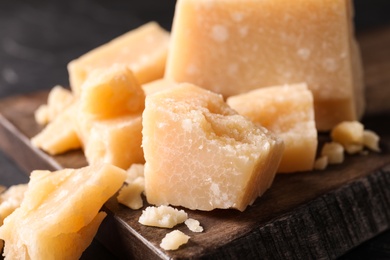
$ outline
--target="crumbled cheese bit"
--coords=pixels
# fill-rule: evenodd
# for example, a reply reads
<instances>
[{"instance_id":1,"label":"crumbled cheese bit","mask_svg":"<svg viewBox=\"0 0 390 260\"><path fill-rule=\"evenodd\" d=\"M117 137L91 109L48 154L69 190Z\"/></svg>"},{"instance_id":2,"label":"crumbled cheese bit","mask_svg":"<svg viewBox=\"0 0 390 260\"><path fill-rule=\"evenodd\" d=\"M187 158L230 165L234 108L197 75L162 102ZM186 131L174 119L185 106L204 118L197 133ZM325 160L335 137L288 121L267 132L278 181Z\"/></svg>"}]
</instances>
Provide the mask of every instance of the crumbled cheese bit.
<instances>
[{"instance_id":1,"label":"crumbled cheese bit","mask_svg":"<svg viewBox=\"0 0 390 260\"><path fill-rule=\"evenodd\" d=\"M321 156L327 156L328 158L328 163L331 164L338 164L343 162L344 160L344 149L342 145L336 142L328 142L330 143L325 143L321 151Z\"/></svg>"},{"instance_id":2,"label":"crumbled cheese bit","mask_svg":"<svg viewBox=\"0 0 390 260\"><path fill-rule=\"evenodd\" d=\"M144 210L143 210L142 214L139 219L139 223L143 224L143 225L159 227L166 228L171 228L178 224L183 223L188 217L187 213L183 210L178 210L172 207L163 205L162 206L156 207L152 206L148 207Z\"/></svg>"},{"instance_id":3,"label":"crumbled cheese bit","mask_svg":"<svg viewBox=\"0 0 390 260\"><path fill-rule=\"evenodd\" d=\"M364 125L361 123L357 121L345 121L340 123L333 128L331 132L331 137L333 141L339 143L345 147L348 145L355 144L362 144L363 142L363 137Z\"/></svg>"},{"instance_id":4,"label":"crumbled cheese bit","mask_svg":"<svg viewBox=\"0 0 390 260\"><path fill-rule=\"evenodd\" d=\"M144 177L144 164L139 164L133 163L127 171L127 177L125 181L126 183L130 183L137 179L139 177Z\"/></svg>"},{"instance_id":5,"label":"crumbled cheese bit","mask_svg":"<svg viewBox=\"0 0 390 260\"><path fill-rule=\"evenodd\" d=\"M344 147L345 151L349 154L357 154L362 152L364 147L363 146L362 144L346 144Z\"/></svg>"},{"instance_id":6,"label":"crumbled cheese bit","mask_svg":"<svg viewBox=\"0 0 390 260\"><path fill-rule=\"evenodd\" d=\"M314 163L314 169L317 170L322 170L326 169L326 168L328 165L328 157L326 156L322 156L318 158L317 158L315 162Z\"/></svg>"},{"instance_id":7,"label":"crumbled cheese bit","mask_svg":"<svg viewBox=\"0 0 390 260\"><path fill-rule=\"evenodd\" d=\"M119 192L118 196L117 197L118 202L134 210L140 209L143 205L143 201L141 195L144 192L145 188L145 182L144 177L139 177L134 180L134 181L123 186Z\"/></svg>"},{"instance_id":8,"label":"crumbled cheese bit","mask_svg":"<svg viewBox=\"0 0 390 260\"><path fill-rule=\"evenodd\" d=\"M178 249L181 245L186 244L190 238L189 236L178 230L175 230L170 232L161 240L160 247L166 250L174 250Z\"/></svg>"},{"instance_id":9,"label":"crumbled cheese bit","mask_svg":"<svg viewBox=\"0 0 390 260\"><path fill-rule=\"evenodd\" d=\"M381 150L379 146L379 141L380 139L378 135L374 132L370 130L364 130L363 135L363 142L364 146L371 150L376 152L380 152Z\"/></svg>"},{"instance_id":10,"label":"crumbled cheese bit","mask_svg":"<svg viewBox=\"0 0 390 260\"><path fill-rule=\"evenodd\" d=\"M38 107L38 108L34 113L35 120L38 124L43 125L45 125L49 123L50 121L49 109L47 105L42 105Z\"/></svg>"},{"instance_id":11,"label":"crumbled cheese bit","mask_svg":"<svg viewBox=\"0 0 390 260\"><path fill-rule=\"evenodd\" d=\"M12 186L3 193L0 196L0 227L3 223L3 220L9 215L17 208L19 207L24 197L24 194L27 189L27 184L18 184L20 185L16 185Z\"/></svg>"},{"instance_id":12,"label":"crumbled cheese bit","mask_svg":"<svg viewBox=\"0 0 390 260\"><path fill-rule=\"evenodd\" d=\"M199 221L191 218L188 218L185 222L185 224L189 229L190 230L193 232L203 232L203 227L201 226Z\"/></svg>"}]
</instances>

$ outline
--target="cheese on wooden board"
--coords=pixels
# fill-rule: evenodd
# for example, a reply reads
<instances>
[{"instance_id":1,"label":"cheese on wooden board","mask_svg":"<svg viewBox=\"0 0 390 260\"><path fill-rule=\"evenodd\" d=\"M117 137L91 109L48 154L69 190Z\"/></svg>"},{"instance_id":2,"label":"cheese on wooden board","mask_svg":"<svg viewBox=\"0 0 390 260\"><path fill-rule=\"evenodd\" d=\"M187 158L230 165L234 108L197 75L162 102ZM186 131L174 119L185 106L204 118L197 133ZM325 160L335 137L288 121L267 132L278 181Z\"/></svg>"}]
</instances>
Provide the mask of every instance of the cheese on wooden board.
<instances>
[{"instance_id":1,"label":"cheese on wooden board","mask_svg":"<svg viewBox=\"0 0 390 260\"><path fill-rule=\"evenodd\" d=\"M69 79L72 90L75 95L80 95L81 86L91 71L97 68L107 68L114 64L120 64L128 66L132 70L138 81L141 84L163 77L168 49L169 38L169 34L155 22L150 22L144 25L118 37L107 43L91 51L72 61L68 65Z\"/></svg>"},{"instance_id":2,"label":"cheese on wooden board","mask_svg":"<svg viewBox=\"0 0 390 260\"><path fill-rule=\"evenodd\" d=\"M141 87L134 76L131 70L122 65L114 65L105 69L96 69L92 71L82 86L81 97L80 95L81 111L92 115L97 118L111 118L123 115L131 114L142 113L144 106L145 95Z\"/></svg>"},{"instance_id":3,"label":"cheese on wooden board","mask_svg":"<svg viewBox=\"0 0 390 260\"><path fill-rule=\"evenodd\" d=\"M181 245L186 244L190 238L190 237L179 230L174 230L170 232L161 240L160 247L164 249L165 250L174 250L178 249Z\"/></svg>"},{"instance_id":4,"label":"cheese on wooden board","mask_svg":"<svg viewBox=\"0 0 390 260\"><path fill-rule=\"evenodd\" d=\"M205 0L178 0L172 30L170 50L168 57L165 77L178 82L189 82L222 94L226 97L262 87L302 82L306 82L313 93L317 128L322 131L328 130L341 121L359 119L363 113L364 106L362 71L359 49L353 35L352 13L353 13L351 0L297 0L293 1L281 0L241 0L227 1Z\"/></svg>"},{"instance_id":5,"label":"cheese on wooden board","mask_svg":"<svg viewBox=\"0 0 390 260\"><path fill-rule=\"evenodd\" d=\"M21 206L5 219L4 225L0 227L0 238L5 241L4 255L6 259L79 259L82 253L91 242L96 233L98 228L107 213L99 212L102 206L122 185L126 177L125 171L111 165L96 165L78 169L67 169L54 172L46 171L32 171L30 181Z\"/></svg>"},{"instance_id":6,"label":"cheese on wooden board","mask_svg":"<svg viewBox=\"0 0 390 260\"><path fill-rule=\"evenodd\" d=\"M317 131L314 119L313 96L305 84L294 84L290 85L268 87L250 91L246 93L232 96L227 99L227 104L244 116L274 132L283 139L285 146L285 150L278 169L279 173L290 173L300 171L308 171L313 169L317 148Z\"/></svg>"},{"instance_id":7,"label":"cheese on wooden board","mask_svg":"<svg viewBox=\"0 0 390 260\"><path fill-rule=\"evenodd\" d=\"M0 226L2 225L5 218L12 213L15 209L19 207L24 197L24 194L27 189L27 184L20 184L18 185L14 185L9 188L4 192L0 194Z\"/></svg>"},{"instance_id":8,"label":"cheese on wooden board","mask_svg":"<svg viewBox=\"0 0 390 260\"><path fill-rule=\"evenodd\" d=\"M31 138L31 144L36 147L41 149L46 152L52 155L60 154L70 150L77 149L81 148L82 144L78 135L75 128L74 119L77 109L76 110L77 104L73 103L58 115L40 132L35 136Z\"/></svg>"},{"instance_id":9,"label":"cheese on wooden board","mask_svg":"<svg viewBox=\"0 0 390 260\"><path fill-rule=\"evenodd\" d=\"M142 214L139 219L139 223L144 225L165 228L171 228L181 223L185 222L188 218L188 214L183 210L179 210L169 206L162 205L158 207L150 206L143 210Z\"/></svg>"},{"instance_id":10,"label":"cheese on wooden board","mask_svg":"<svg viewBox=\"0 0 390 260\"><path fill-rule=\"evenodd\" d=\"M152 204L183 206L191 209L210 210L217 208L235 208L242 211L269 188L273 180L284 149L283 141L266 129L257 125L239 114L228 106L220 95L190 84L179 84L181 85L147 96L143 116L143 146L145 158L145 191L148 202Z\"/></svg>"}]
</instances>

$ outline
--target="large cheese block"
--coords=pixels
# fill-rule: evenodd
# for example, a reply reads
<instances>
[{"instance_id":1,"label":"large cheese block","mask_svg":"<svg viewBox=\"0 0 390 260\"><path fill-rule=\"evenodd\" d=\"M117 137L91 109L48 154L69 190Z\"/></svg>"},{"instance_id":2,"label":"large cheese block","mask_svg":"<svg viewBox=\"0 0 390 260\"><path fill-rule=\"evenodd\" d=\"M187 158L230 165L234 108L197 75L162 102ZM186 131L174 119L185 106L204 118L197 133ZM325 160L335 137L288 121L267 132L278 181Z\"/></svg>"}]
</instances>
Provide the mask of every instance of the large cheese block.
<instances>
[{"instance_id":1,"label":"large cheese block","mask_svg":"<svg viewBox=\"0 0 390 260\"><path fill-rule=\"evenodd\" d=\"M210 210L217 208L235 208L242 211L269 188L273 180L283 152L284 146L282 141L266 129L257 125L230 108L223 100L222 96L190 84L179 84L181 85L147 96L143 116L143 139L142 143L145 157L145 191L148 202L152 204L183 206L191 209Z\"/></svg>"},{"instance_id":2,"label":"large cheese block","mask_svg":"<svg viewBox=\"0 0 390 260\"><path fill-rule=\"evenodd\" d=\"M317 128L321 130L329 130L337 123L347 120L355 120L361 117L364 108L362 72L359 49L353 35L352 15L353 16L352 4L350 0L238 0L228 1L206 0L178 0L172 30L172 40L168 57L165 77L178 82L190 82L227 96L234 95L261 87L306 82L313 93Z\"/></svg>"},{"instance_id":3,"label":"large cheese block","mask_svg":"<svg viewBox=\"0 0 390 260\"><path fill-rule=\"evenodd\" d=\"M81 86L90 72L94 69L99 68L107 68L114 64L118 64L127 65L134 73L140 84L148 82L162 77L164 72L169 40L169 34L155 22L150 22L142 26L116 38L109 42L91 51L72 61L68 65L69 79L72 90L77 95L79 95Z\"/></svg>"},{"instance_id":4,"label":"large cheese block","mask_svg":"<svg viewBox=\"0 0 390 260\"><path fill-rule=\"evenodd\" d=\"M97 118L111 118L124 115L133 114L139 114L143 113L145 96L144 92L131 71L127 66L121 65L114 65L105 69L97 69L93 70L83 84L80 99L80 106L81 112L89 114Z\"/></svg>"},{"instance_id":5,"label":"large cheese block","mask_svg":"<svg viewBox=\"0 0 390 260\"><path fill-rule=\"evenodd\" d=\"M283 139L285 146L285 150L279 167L278 172L283 173L288 173L312 170L317 150L317 131L314 119L313 96L305 84L296 84L292 85L287 85L262 88L227 98L227 102L232 108L253 121L260 124L275 133Z\"/></svg>"},{"instance_id":6,"label":"large cheese block","mask_svg":"<svg viewBox=\"0 0 390 260\"><path fill-rule=\"evenodd\" d=\"M122 185L126 177L126 171L110 165L95 165L75 170L67 169L55 172L43 171L36 171L32 172L22 205L4 220L4 225L0 227L0 238L5 241L4 255L6 259L79 259L82 253L91 242L96 233L98 228L107 213L99 212L104 202L117 192Z\"/></svg>"}]
</instances>

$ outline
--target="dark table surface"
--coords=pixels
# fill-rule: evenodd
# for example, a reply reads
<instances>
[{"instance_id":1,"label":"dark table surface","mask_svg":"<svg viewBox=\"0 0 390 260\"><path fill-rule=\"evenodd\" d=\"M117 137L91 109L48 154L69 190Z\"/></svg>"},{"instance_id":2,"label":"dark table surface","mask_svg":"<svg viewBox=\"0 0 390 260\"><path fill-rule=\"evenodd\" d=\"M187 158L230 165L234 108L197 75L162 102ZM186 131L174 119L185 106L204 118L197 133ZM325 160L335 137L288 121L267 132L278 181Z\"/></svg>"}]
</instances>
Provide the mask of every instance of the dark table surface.
<instances>
[{"instance_id":1,"label":"dark table surface","mask_svg":"<svg viewBox=\"0 0 390 260\"><path fill-rule=\"evenodd\" d=\"M85 52L151 20L156 21L166 29L170 31L175 4L174 0L155 1L149 0L138 1L132 0L114 0L110 1L98 0L70 0L66 1L48 0L0 0L0 98L45 89L50 89L57 84L65 86L69 85L66 67L67 63ZM355 25L358 32L390 24L390 0L355 0ZM387 231L346 254L342 259L390 259L390 231ZM9 186L15 184L28 182L28 176L0 150L0 185ZM84 254L82 259L114 259L113 255L109 252L98 242L94 241Z\"/></svg>"}]
</instances>

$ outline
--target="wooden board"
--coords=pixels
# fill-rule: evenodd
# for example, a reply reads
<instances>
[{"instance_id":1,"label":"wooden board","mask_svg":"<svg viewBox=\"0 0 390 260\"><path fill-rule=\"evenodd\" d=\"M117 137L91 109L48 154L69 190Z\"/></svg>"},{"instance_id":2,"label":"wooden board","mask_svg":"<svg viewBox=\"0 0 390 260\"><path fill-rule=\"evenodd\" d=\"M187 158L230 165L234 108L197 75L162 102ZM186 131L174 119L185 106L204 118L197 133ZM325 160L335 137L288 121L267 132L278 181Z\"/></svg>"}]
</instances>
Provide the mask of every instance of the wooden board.
<instances>
[{"instance_id":1,"label":"wooden board","mask_svg":"<svg viewBox=\"0 0 390 260\"><path fill-rule=\"evenodd\" d=\"M206 230L202 233L190 233L183 224L177 227L191 236L190 243L176 251L163 251L158 245L168 230L143 226L137 222L142 210L133 211L118 204L114 197L103 206L108 215L99 230L97 238L114 253L123 258L148 259L170 258L181 259L197 258L224 259L230 258L249 259L334 259L361 243L390 228L390 127L388 123L390 112L390 72L390 28L384 28L379 30L359 35L365 67L367 87L367 112L364 121L367 127L379 133L382 137L380 154L371 153L366 156L348 156L342 165L332 166L326 170L287 175L278 175L272 187L248 209L243 213L233 210L215 210L211 212L187 211L191 217L199 220ZM35 169L48 169L52 170L70 167L77 168L87 164L80 150L59 156L51 157L30 145L29 139L42 129L34 122L33 113L38 106L46 102L47 92L8 98L0 102L0 147L22 167L27 173ZM321 139L327 139L325 134Z\"/></svg>"}]
</instances>

